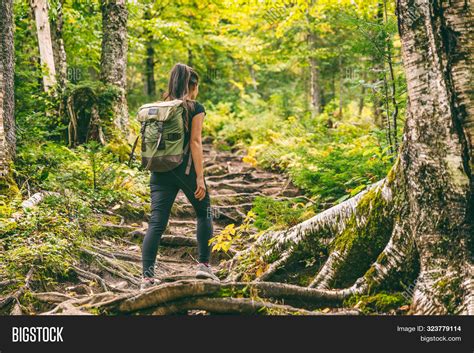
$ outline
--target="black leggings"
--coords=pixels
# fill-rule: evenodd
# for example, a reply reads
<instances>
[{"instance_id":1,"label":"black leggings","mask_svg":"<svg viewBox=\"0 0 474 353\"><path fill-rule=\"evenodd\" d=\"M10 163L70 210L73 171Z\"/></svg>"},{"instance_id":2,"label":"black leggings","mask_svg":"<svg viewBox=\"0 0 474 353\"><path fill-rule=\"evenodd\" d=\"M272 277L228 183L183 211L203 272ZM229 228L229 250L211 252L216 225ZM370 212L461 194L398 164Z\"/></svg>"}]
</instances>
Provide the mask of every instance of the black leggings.
<instances>
[{"instance_id":1,"label":"black leggings","mask_svg":"<svg viewBox=\"0 0 474 353\"><path fill-rule=\"evenodd\" d=\"M197 218L197 234L199 257L199 262L205 263L209 261L210 249L208 243L213 234L212 218L212 214L209 194L207 191L204 199L200 201L195 198L194 193L196 189L196 174L192 166L190 175L184 175L185 166L181 166L172 171L164 173L152 173L150 182L151 196L151 216L148 229L143 242L142 251L143 273L144 277L154 277L154 267L160 239L166 228L169 220L170 212L178 192L182 190L187 198L191 203L195 211Z\"/></svg>"}]
</instances>

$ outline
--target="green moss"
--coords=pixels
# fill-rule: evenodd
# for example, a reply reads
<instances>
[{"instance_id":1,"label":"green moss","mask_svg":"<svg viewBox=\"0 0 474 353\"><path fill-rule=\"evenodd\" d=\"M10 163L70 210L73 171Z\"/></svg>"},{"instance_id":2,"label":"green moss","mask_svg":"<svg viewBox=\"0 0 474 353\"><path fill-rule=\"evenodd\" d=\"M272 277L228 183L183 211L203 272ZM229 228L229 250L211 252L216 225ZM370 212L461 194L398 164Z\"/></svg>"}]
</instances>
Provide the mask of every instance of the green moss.
<instances>
[{"instance_id":1,"label":"green moss","mask_svg":"<svg viewBox=\"0 0 474 353\"><path fill-rule=\"evenodd\" d=\"M398 167L399 162L399 158L398 157L394 164L390 170L387 174L386 179L388 184L391 185L392 185L396 178L396 171Z\"/></svg>"},{"instance_id":2,"label":"green moss","mask_svg":"<svg viewBox=\"0 0 474 353\"><path fill-rule=\"evenodd\" d=\"M355 295L350 297L344 301L344 305L349 307L353 307L357 305L358 309L362 311L362 313L366 314L383 313L388 313L399 308L400 307L409 303L402 293L394 293L383 292L373 295Z\"/></svg>"},{"instance_id":3,"label":"green moss","mask_svg":"<svg viewBox=\"0 0 474 353\"><path fill-rule=\"evenodd\" d=\"M356 279L364 274L371 264L375 261L386 245L390 237L393 226L393 220L390 214L390 207L381 195L381 191L370 190L361 200L358 204L356 214L348 221L346 229L336 238L331 249L347 254L345 260L339 266L337 280L334 284L337 287L344 287L353 283ZM367 220L361 222L362 218ZM384 260L382 255L381 260Z\"/></svg>"},{"instance_id":4,"label":"green moss","mask_svg":"<svg viewBox=\"0 0 474 353\"><path fill-rule=\"evenodd\" d=\"M130 229L126 228L112 227L103 226L99 224L90 224L87 230L87 234L93 237L101 238L116 237L123 237L127 235L129 233Z\"/></svg>"},{"instance_id":5,"label":"green moss","mask_svg":"<svg viewBox=\"0 0 474 353\"><path fill-rule=\"evenodd\" d=\"M12 175L12 173L8 173L7 175L1 177L0 180L0 195L2 195L2 199L4 197L9 198L13 198L21 194L18 187Z\"/></svg>"},{"instance_id":6,"label":"green moss","mask_svg":"<svg viewBox=\"0 0 474 353\"><path fill-rule=\"evenodd\" d=\"M217 297L231 297L246 298L250 296L250 288L248 287L243 287L242 289L238 289L234 287L228 287L226 288L222 288L214 295Z\"/></svg>"},{"instance_id":7,"label":"green moss","mask_svg":"<svg viewBox=\"0 0 474 353\"><path fill-rule=\"evenodd\" d=\"M447 310L448 314L459 314L458 311L462 301L463 296L462 283L461 277L454 278L445 278L438 281L435 285L439 290L437 291L443 295L439 298Z\"/></svg>"},{"instance_id":8,"label":"green moss","mask_svg":"<svg viewBox=\"0 0 474 353\"><path fill-rule=\"evenodd\" d=\"M106 145L105 149L110 152L119 159L120 162L128 161L130 156L131 151L131 147L130 146L127 142L120 137L115 137Z\"/></svg>"}]
</instances>

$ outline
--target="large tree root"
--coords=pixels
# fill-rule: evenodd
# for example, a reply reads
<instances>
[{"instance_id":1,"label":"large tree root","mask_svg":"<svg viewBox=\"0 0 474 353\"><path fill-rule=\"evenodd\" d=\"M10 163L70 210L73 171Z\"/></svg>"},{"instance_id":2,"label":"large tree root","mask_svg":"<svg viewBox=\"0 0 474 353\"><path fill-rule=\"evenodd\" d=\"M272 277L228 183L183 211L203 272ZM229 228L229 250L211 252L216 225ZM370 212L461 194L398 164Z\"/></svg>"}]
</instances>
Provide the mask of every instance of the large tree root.
<instances>
[{"instance_id":1,"label":"large tree root","mask_svg":"<svg viewBox=\"0 0 474 353\"><path fill-rule=\"evenodd\" d=\"M360 205L361 201L372 198L374 194L383 200L387 208L391 208L392 193L387 181L383 179L352 198L317 215L293 227L286 231L274 232L269 232L263 235L251 246L245 250L236 254L235 258L230 263L229 268L230 274L229 279L235 280L240 278L241 274L235 269L235 265L243 260L245 257L250 256L259 248L264 248L264 258L278 258L275 262L271 263L264 273L261 276L266 279L270 278L278 269L284 266L293 258L292 253L297 247L301 243L317 237L319 242L324 239L335 240L347 227L350 220L353 233L366 226L371 209L360 210L358 206ZM344 258L339 261L334 261L338 258L337 254L330 256L327 266L321 269L322 272L317 281L318 283L327 276L329 282L329 276L335 274L335 264L342 262ZM349 253L345 251L339 251L339 258L341 253ZM380 210L380 212L388 212L388 210Z\"/></svg>"},{"instance_id":2,"label":"large tree root","mask_svg":"<svg viewBox=\"0 0 474 353\"><path fill-rule=\"evenodd\" d=\"M251 315L255 314L288 315L306 315L310 316L323 315L328 315L320 312L297 308L287 305L276 304L260 300L255 300L247 298L192 298L166 304L158 307L153 311L153 315L165 315L185 313L189 310L203 310L212 314L236 314ZM341 311L334 313L338 315L357 315L358 311L353 310L349 311Z\"/></svg>"},{"instance_id":3,"label":"large tree root","mask_svg":"<svg viewBox=\"0 0 474 353\"><path fill-rule=\"evenodd\" d=\"M279 283L269 282L245 283L246 282L220 283L210 281L188 280L162 284L146 291L135 294L134 293L117 296L112 299L92 304L88 303L81 305L84 310L95 308L110 313L129 313L142 311L172 302L198 297L218 297L222 295L250 293L261 298L286 299L294 299L303 304L310 304L332 302L338 303L352 294L352 289L338 290L330 290L326 291Z\"/></svg>"}]
</instances>

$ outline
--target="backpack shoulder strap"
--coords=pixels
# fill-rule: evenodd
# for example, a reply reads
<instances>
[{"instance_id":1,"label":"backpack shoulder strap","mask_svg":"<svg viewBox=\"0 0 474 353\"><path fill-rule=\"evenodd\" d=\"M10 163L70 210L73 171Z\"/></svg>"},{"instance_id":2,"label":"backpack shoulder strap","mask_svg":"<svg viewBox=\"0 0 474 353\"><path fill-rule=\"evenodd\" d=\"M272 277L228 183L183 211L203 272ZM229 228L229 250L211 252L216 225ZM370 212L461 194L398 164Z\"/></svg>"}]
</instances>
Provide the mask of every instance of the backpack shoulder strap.
<instances>
[{"instance_id":1,"label":"backpack shoulder strap","mask_svg":"<svg viewBox=\"0 0 474 353\"><path fill-rule=\"evenodd\" d=\"M130 155L129 162L128 161L128 166L131 167L132 160L133 160L134 153L137 146L138 141L140 137L140 133L136 138L133 145Z\"/></svg>"}]
</instances>

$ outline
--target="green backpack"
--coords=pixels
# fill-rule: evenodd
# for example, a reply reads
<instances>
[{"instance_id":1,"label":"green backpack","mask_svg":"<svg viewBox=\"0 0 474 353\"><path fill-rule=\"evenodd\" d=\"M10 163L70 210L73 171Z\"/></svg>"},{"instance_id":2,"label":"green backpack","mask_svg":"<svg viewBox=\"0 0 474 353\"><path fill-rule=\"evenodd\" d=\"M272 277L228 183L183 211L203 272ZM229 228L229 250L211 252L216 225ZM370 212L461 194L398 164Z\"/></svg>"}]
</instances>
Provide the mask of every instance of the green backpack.
<instances>
[{"instance_id":1,"label":"green backpack","mask_svg":"<svg viewBox=\"0 0 474 353\"><path fill-rule=\"evenodd\" d=\"M184 155L189 151L189 143L184 146L185 131L184 116L184 110L181 99L180 100L167 101L152 103L141 106L138 112L137 119L141 124L141 128L140 133L134 143L130 157L129 166L132 160L134 152L139 138L141 137L142 143L141 164L145 169L156 172L165 172L173 169L180 165L183 161ZM186 174L189 174L192 160L190 153L186 169Z\"/></svg>"}]
</instances>

